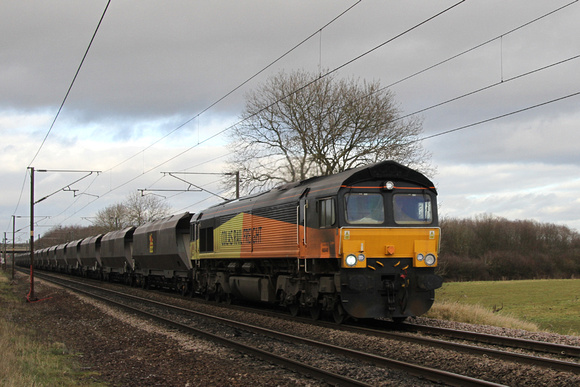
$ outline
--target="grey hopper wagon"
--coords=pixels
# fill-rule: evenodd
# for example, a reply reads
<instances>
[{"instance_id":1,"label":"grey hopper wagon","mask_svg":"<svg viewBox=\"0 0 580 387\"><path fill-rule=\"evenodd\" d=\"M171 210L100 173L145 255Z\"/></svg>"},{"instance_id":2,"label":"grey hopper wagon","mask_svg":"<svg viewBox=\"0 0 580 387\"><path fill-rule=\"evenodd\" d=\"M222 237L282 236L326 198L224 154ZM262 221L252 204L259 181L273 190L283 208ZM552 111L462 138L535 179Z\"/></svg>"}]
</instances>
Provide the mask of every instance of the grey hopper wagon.
<instances>
[{"instance_id":1,"label":"grey hopper wagon","mask_svg":"<svg viewBox=\"0 0 580 387\"><path fill-rule=\"evenodd\" d=\"M67 272L75 272L75 273L79 270L80 266L79 253L81 240L78 240L70 242L66 245L65 252L65 258L67 265Z\"/></svg>"},{"instance_id":2,"label":"grey hopper wagon","mask_svg":"<svg viewBox=\"0 0 580 387\"><path fill-rule=\"evenodd\" d=\"M135 273L137 281L144 287L154 286L158 287L173 288L183 292L187 291L187 285L192 274L192 267L190 255L189 234L190 220L192 216L189 212L164 218L138 227L133 234L133 258L135 262Z\"/></svg>"},{"instance_id":3,"label":"grey hopper wagon","mask_svg":"<svg viewBox=\"0 0 580 387\"><path fill-rule=\"evenodd\" d=\"M55 252L55 259L57 271L64 272L66 272L67 267L66 256L66 243L65 245L64 243L57 246Z\"/></svg>"},{"instance_id":4,"label":"grey hopper wagon","mask_svg":"<svg viewBox=\"0 0 580 387\"><path fill-rule=\"evenodd\" d=\"M47 256L47 267L51 270L56 270L57 266L56 255L56 250L58 246L52 246L47 249L46 258Z\"/></svg>"},{"instance_id":5,"label":"grey hopper wagon","mask_svg":"<svg viewBox=\"0 0 580 387\"><path fill-rule=\"evenodd\" d=\"M103 234L86 238L82 240L80 244L79 259L82 266L82 275L95 278L100 277L101 273L100 270L101 266L100 249L100 245Z\"/></svg>"},{"instance_id":6,"label":"grey hopper wagon","mask_svg":"<svg viewBox=\"0 0 580 387\"><path fill-rule=\"evenodd\" d=\"M133 235L136 229L133 225L122 230L112 231L104 235L101 240L100 254L103 274L106 280L128 280L134 268L134 262L132 257Z\"/></svg>"}]
</instances>

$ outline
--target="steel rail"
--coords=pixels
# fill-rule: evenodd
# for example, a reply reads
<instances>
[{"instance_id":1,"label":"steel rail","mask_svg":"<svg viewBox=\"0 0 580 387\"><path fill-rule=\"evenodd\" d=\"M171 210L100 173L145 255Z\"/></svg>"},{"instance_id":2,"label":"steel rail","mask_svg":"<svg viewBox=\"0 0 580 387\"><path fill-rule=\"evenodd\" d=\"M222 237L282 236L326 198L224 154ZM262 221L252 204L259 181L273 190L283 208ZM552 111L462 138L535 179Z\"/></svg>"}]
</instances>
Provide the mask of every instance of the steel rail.
<instances>
[{"instance_id":1,"label":"steel rail","mask_svg":"<svg viewBox=\"0 0 580 387\"><path fill-rule=\"evenodd\" d=\"M416 331L471 341L483 342L483 343L499 345L542 352L555 354L572 357L580 357L580 347L561 344L551 343L525 339L509 337L496 336L489 334L457 330L446 328L424 326L412 324L403 324L404 329L412 331Z\"/></svg>"},{"instance_id":2,"label":"steel rail","mask_svg":"<svg viewBox=\"0 0 580 387\"><path fill-rule=\"evenodd\" d=\"M345 330L360 334L364 334L405 341L423 345L429 345L467 353L484 355L510 361L518 362L580 374L580 364L566 361L487 348L417 336L413 336L405 333L382 330L347 324L340 325L330 322L314 320L303 317L294 317L252 308L241 308L257 313L299 321L327 328ZM527 350L570 357L580 357L580 347L574 346L492 335L446 328L431 327L415 325L407 324L396 324L397 329L403 329L407 331L421 331L426 333L488 344Z\"/></svg>"},{"instance_id":3,"label":"steel rail","mask_svg":"<svg viewBox=\"0 0 580 387\"><path fill-rule=\"evenodd\" d=\"M72 282L78 285L93 287L101 291L112 293L118 296L124 296L132 299L137 296L128 295L107 289L100 288L90 285L73 281L68 281L62 278L54 279L43 278L68 289L78 292L106 303L123 309L129 312L134 313L190 334L194 335L266 361L286 368L292 370L301 374L310 376L336 386L355 387L370 387L371 385L354 379L317 368L304 363L287 358L210 333L178 322L153 313L147 312L141 309L127 305L65 283L65 282ZM173 306L142 298L140 301L146 301L160 306L174 308ZM185 308L181 311L188 311Z\"/></svg>"},{"instance_id":4,"label":"steel rail","mask_svg":"<svg viewBox=\"0 0 580 387\"><path fill-rule=\"evenodd\" d=\"M472 354L493 357L504 360L548 368L580 374L580 364L578 363L564 361L556 359L535 356L470 345L424 337L395 332L389 332L373 329L348 326L346 329L350 331L380 337L411 342L416 344L425 345ZM501 344L499 341L495 344Z\"/></svg>"},{"instance_id":5,"label":"steel rail","mask_svg":"<svg viewBox=\"0 0 580 387\"><path fill-rule=\"evenodd\" d=\"M273 360L290 363L278 364L289 368L302 367L300 372L307 374L319 375L320 379L339 385L368 385L361 382L335 374L329 373L307 365L294 365L295 361L283 358L243 344L202 331L145 311L106 298L61 282L62 281L70 282L96 289L136 301L148 303L184 313L214 320L229 326L278 339L282 337L289 341L318 347L341 355L358 359L373 364L403 371L415 376L437 382L441 382L455 386L501 386L499 384L467 376L388 358L355 350L345 348L260 327L164 303L137 296L131 295L100 287L63 278L59 278L53 281L59 282L60 285L116 305L127 310L140 314L172 326L195 334L237 349L244 352L248 351L256 356L269 361Z\"/></svg>"},{"instance_id":6,"label":"steel rail","mask_svg":"<svg viewBox=\"0 0 580 387\"><path fill-rule=\"evenodd\" d=\"M505 351L440 340L396 332L392 332L349 325L340 325L303 318L294 318L294 320L303 320L308 323L332 329L347 330L351 332L398 340L472 354L493 357L498 359L532 365L580 374L580 364L572 362ZM407 330L414 330L474 341L479 341L490 344L507 346L525 349L531 349L561 355L574 356L580 348L571 346L521 339L517 339L465 331L458 331L446 328L428 327L410 324L404 324L400 326ZM178 308L183 312L200 314L207 318L215 318L217 317L166 304L161 304L167 307ZM120 295L144 302L156 302L151 300L118 292L115 292ZM83 283L83 286L90 286L102 290L104 290L100 287ZM259 309L258 313L273 315ZM288 317L275 313L275 317ZM251 311L256 312L256 310L250 308ZM70 278L68 281L74 282ZM516 345L521 342L521 346Z\"/></svg>"},{"instance_id":7,"label":"steel rail","mask_svg":"<svg viewBox=\"0 0 580 387\"><path fill-rule=\"evenodd\" d=\"M281 318L286 318L332 329L336 329L402 341L412 342L416 344L437 347L467 353L492 357L508 361L516 362L580 374L580 364L561 360L506 351L452 342L402 333L375 329L346 324L342 325L323 321L315 321L311 319L302 317L293 317L251 308L242 308L253 312ZM475 333L467 331L457 331L450 329L433 327L434 334L444 335L443 332L447 332L446 336L489 344L524 349L565 356L576 357L580 348L573 346L506 337ZM398 327L408 330L419 327L419 331L430 332L432 327L419 326L409 324L398 325ZM456 337L452 334L457 332Z\"/></svg>"}]
</instances>

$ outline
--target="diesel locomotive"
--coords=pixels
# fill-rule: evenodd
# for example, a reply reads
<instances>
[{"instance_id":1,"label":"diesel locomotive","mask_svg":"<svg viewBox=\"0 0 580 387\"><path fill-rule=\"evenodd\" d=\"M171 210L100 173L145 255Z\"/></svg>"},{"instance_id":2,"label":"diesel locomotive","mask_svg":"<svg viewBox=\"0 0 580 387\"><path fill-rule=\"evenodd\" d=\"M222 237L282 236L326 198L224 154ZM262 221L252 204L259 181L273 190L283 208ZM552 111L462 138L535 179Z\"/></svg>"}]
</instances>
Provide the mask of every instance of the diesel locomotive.
<instances>
[{"instance_id":1,"label":"diesel locomotive","mask_svg":"<svg viewBox=\"0 0 580 387\"><path fill-rule=\"evenodd\" d=\"M442 286L442 279L436 275L440 237L437 212L437 191L430 180L418 172L393 161L385 161L328 176L323 176L284 185L262 193L218 204L194 215L185 213L140 226L37 251L36 267L120 280L144 286L170 287L184 294L190 293L229 302L236 299L283 305L294 315L306 310L315 319L328 312L338 324L348 318L388 318L399 321L426 313L434 301L434 290Z\"/></svg>"},{"instance_id":2,"label":"diesel locomotive","mask_svg":"<svg viewBox=\"0 0 580 387\"><path fill-rule=\"evenodd\" d=\"M331 312L338 323L348 316L359 318L389 318L400 320L425 313L434 302L434 290L442 285L442 279L434 273L437 262L440 239L437 213L436 190L430 180L419 173L391 160L328 176L318 177L278 187L267 192L214 206L198 214L192 221L191 248L195 291L220 298L238 298L284 305L294 314L301 309L309 310L314 319L324 311Z\"/></svg>"}]
</instances>

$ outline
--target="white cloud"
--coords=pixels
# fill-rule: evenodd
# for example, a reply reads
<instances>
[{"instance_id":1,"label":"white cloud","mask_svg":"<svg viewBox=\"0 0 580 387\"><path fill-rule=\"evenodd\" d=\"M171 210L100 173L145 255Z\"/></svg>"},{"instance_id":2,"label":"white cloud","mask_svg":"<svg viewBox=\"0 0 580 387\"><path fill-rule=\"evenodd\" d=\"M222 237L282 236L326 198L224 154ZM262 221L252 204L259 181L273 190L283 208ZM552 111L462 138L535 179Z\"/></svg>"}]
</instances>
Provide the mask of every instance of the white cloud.
<instances>
[{"instance_id":1,"label":"white cloud","mask_svg":"<svg viewBox=\"0 0 580 387\"><path fill-rule=\"evenodd\" d=\"M336 68L455 3L451 1L362 2L313 38L183 128L174 130L243 82L346 9L355 2L303 1L257 2L173 1L169 4L153 1L112 3L59 118L33 165L39 168L105 170L92 184L84 180L78 188L102 196L94 203L88 194L71 200L70 193L59 193L46 209L55 214L65 211L66 222L77 222L138 188L180 185L162 178L160 171L190 169L198 164L205 171L222 171L227 134L203 141L233 124L243 108L244 93L280 70ZM518 0L510 1L467 1L445 14L396 39L341 69L340 75L380 80L385 86L503 34L501 38L392 87L405 115L472 91L577 55L580 44L580 4L576 3L510 34L505 33L570 2L562 1ZM578 193L580 127L579 96L549 105L425 141L423 146L432 151L443 214L468 217L485 211L512 218L530 218L580 227ZM106 3L57 0L49 2L3 2L0 6L0 129L1 194L0 219L8 221L21 197L19 212L26 208L27 186L22 177L47 133L101 15ZM422 113L426 135L464 126L580 91L579 59L529 75ZM199 194L188 193L169 198L175 209L200 209L212 201ZM39 176L38 192L51 192L70 181L64 176ZM219 191L215 176L198 176L195 180Z\"/></svg>"},{"instance_id":2,"label":"white cloud","mask_svg":"<svg viewBox=\"0 0 580 387\"><path fill-rule=\"evenodd\" d=\"M478 214L487 213L512 219L532 219L543 222L563 224L580 230L580 208L577 197L580 187L580 166L569 166L565 168L559 165L539 164L511 164L477 165L462 164L450 166L439 166L440 175L446 176L437 182L442 215L450 217L472 217Z\"/></svg>"}]
</instances>

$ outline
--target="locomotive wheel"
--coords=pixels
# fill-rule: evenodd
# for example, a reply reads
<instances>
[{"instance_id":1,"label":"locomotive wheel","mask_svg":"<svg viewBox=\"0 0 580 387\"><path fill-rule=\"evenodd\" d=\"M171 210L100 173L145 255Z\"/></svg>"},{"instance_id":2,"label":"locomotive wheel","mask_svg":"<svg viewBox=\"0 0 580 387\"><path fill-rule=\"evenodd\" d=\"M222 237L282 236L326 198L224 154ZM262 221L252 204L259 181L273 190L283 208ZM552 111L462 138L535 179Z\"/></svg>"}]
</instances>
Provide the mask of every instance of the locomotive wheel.
<instances>
[{"instance_id":1,"label":"locomotive wheel","mask_svg":"<svg viewBox=\"0 0 580 387\"><path fill-rule=\"evenodd\" d=\"M222 287L218 284L216 287L215 298L216 302L221 303L226 301L226 295Z\"/></svg>"},{"instance_id":2,"label":"locomotive wheel","mask_svg":"<svg viewBox=\"0 0 580 387\"><path fill-rule=\"evenodd\" d=\"M341 304L340 303L336 304L336 305L333 310L333 318L336 324L342 324L345 320L347 316L345 311Z\"/></svg>"},{"instance_id":3,"label":"locomotive wheel","mask_svg":"<svg viewBox=\"0 0 580 387\"><path fill-rule=\"evenodd\" d=\"M212 294L209 290L209 288L206 288L204 293L204 297L205 301L211 301L212 299L214 294Z\"/></svg>"}]
</instances>

